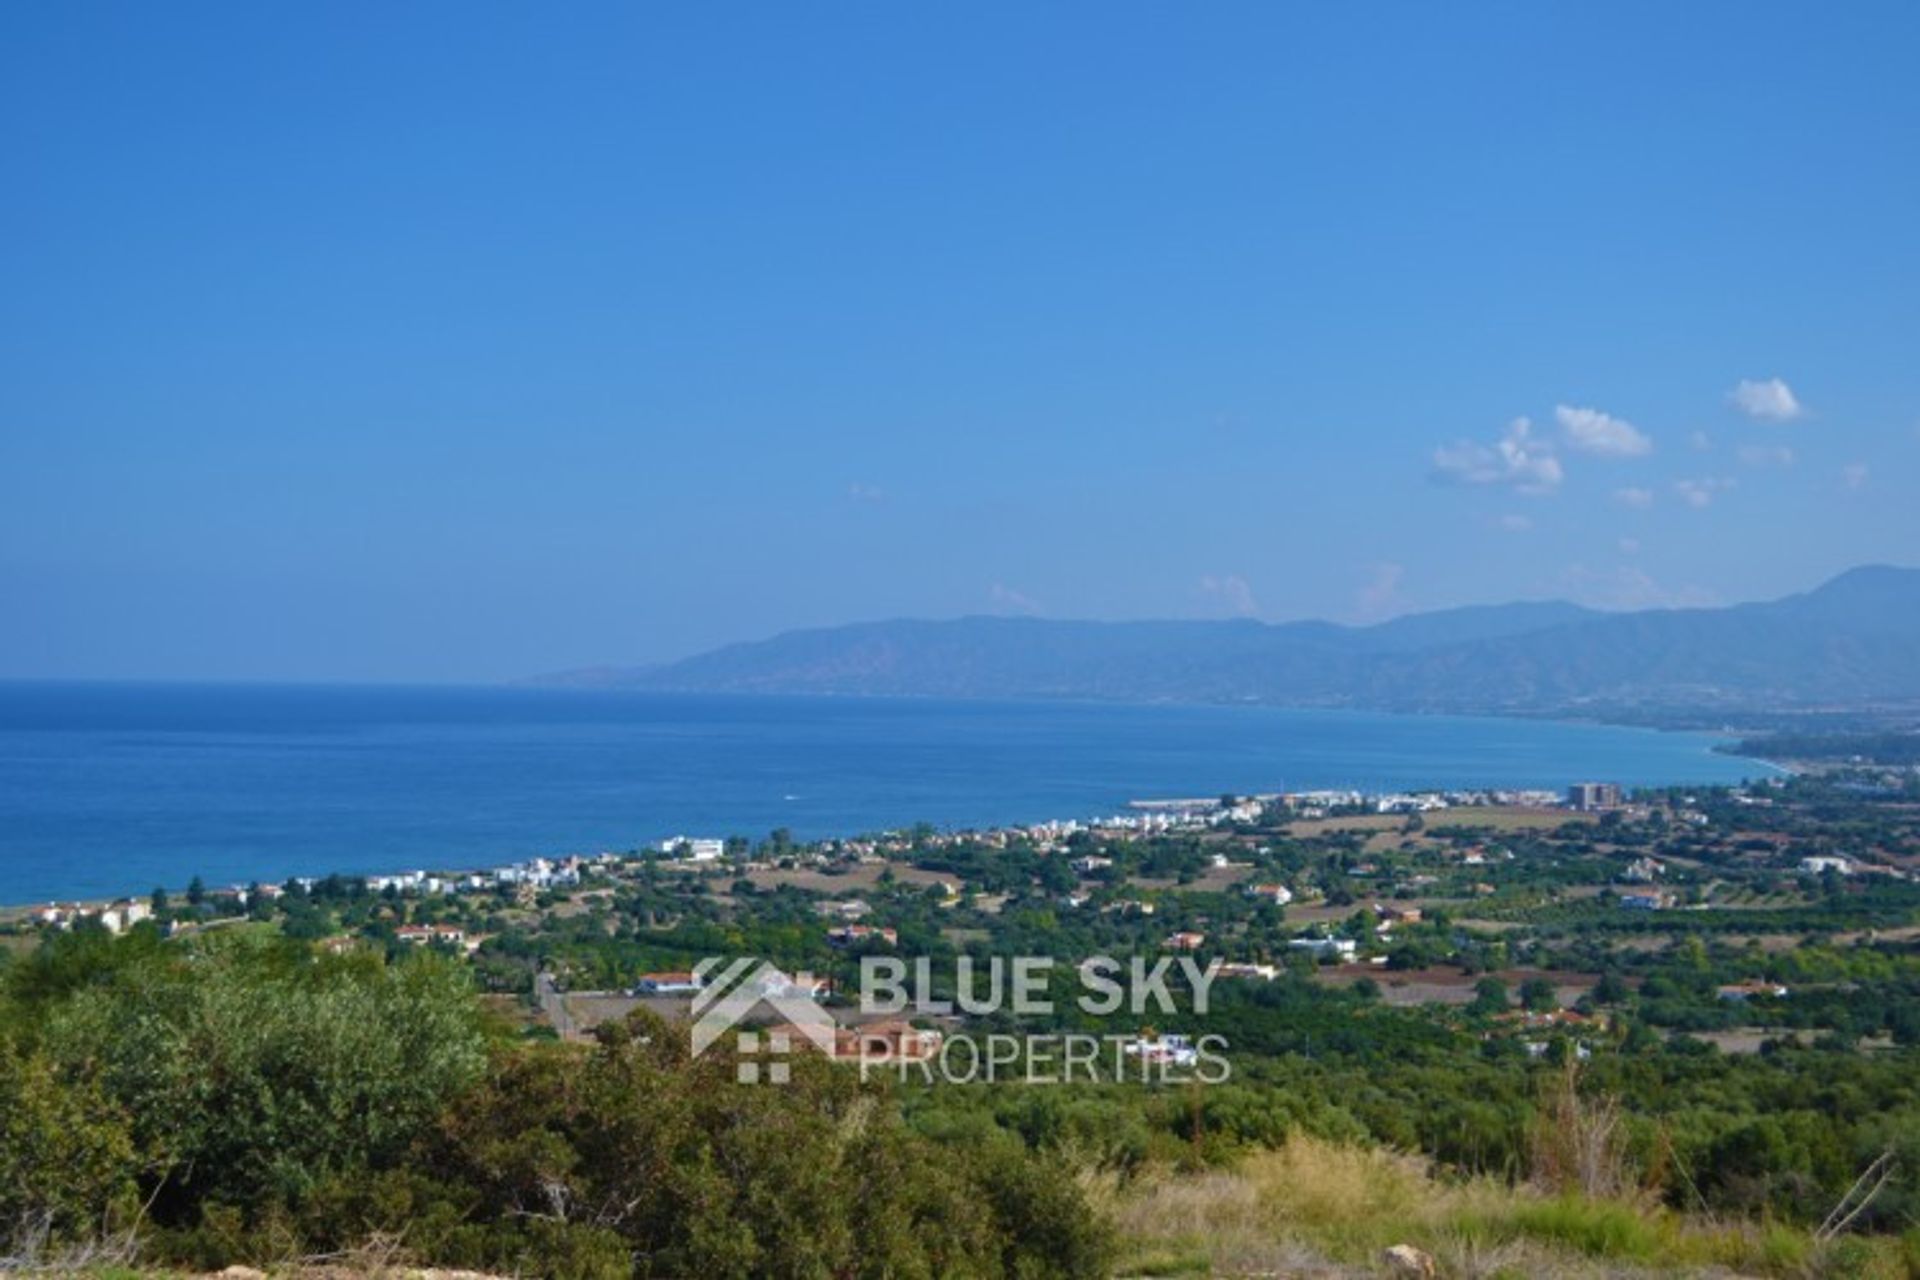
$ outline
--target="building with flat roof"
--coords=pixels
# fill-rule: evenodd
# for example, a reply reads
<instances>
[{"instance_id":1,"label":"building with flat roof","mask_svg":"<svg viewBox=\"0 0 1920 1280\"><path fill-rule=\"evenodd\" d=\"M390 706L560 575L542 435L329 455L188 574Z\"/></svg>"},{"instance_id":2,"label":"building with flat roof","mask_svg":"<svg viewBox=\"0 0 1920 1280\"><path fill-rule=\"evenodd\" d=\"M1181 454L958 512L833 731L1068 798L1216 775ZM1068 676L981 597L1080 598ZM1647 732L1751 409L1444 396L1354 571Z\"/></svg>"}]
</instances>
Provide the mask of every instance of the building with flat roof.
<instances>
[{"instance_id":1,"label":"building with flat roof","mask_svg":"<svg viewBox=\"0 0 1920 1280\"><path fill-rule=\"evenodd\" d=\"M1570 807L1579 811L1588 812L1618 808L1624 803L1622 789L1618 783L1598 782L1579 782L1569 786L1567 799Z\"/></svg>"}]
</instances>

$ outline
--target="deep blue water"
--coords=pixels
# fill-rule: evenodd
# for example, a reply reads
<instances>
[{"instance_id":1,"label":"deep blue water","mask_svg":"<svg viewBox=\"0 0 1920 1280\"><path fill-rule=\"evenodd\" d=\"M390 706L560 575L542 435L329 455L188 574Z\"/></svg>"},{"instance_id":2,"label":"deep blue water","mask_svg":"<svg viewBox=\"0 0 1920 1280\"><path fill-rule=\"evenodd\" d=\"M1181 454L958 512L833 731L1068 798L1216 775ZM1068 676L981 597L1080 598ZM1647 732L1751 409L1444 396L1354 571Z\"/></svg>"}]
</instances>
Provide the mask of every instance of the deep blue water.
<instances>
[{"instance_id":1,"label":"deep blue water","mask_svg":"<svg viewBox=\"0 0 1920 1280\"><path fill-rule=\"evenodd\" d=\"M539 854L626 849L670 835L762 835L781 825L806 838L916 823L958 826L1108 814L1135 798L1336 787L1560 786L1587 777L1636 784L1732 781L1766 772L1763 765L1709 753L1708 737L1531 721L1246 708L663 695L539 690L0 683L0 904L179 887L196 873L217 884L321 873L496 865Z\"/></svg>"}]
</instances>

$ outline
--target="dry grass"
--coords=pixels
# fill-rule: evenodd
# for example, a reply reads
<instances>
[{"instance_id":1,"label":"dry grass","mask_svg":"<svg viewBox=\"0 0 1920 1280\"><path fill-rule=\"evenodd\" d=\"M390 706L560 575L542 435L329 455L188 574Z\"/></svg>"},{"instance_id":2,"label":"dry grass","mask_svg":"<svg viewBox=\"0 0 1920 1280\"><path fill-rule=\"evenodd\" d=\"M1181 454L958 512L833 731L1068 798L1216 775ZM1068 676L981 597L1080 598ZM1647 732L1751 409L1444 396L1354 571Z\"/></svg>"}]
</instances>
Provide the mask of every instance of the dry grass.
<instances>
[{"instance_id":1,"label":"dry grass","mask_svg":"<svg viewBox=\"0 0 1920 1280\"><path fill-rule=\"evenodd\" d=\"M761 868L748 872L746 878L763 892L786 886L837 897L859 896L874 889L879 882L884 866L878 863L864 863L837 868L832 872L813 867L786 869Z\"/></svg>"},{"instance_id":2,"label":"dry grass","mask_svg":"<svg viewBox=\"0 0 1920 1280\"><path fill-rule=\"evenodd\" d=\"M1428 832L1440 828L1470 828L1506 832L1554 829L1569 823L1591 823L1597 820L1594 815L1556 809L1540 809L1509 806L1486 806L1448 809L1423 815L1423 829ZM1407 816L1395 814L1365 814L1337 818L1295 820L1285 826L1286 835L1299 838L1349 831L1378 832L1398 832L1406 825Z\"/></svg>"},{"instance_id":3,"label":"dry grass","mask_svg":"<svg viewBox=\"0 0 1920 1280\"><path fill-rule=\"evenodd\" d=\"M41 1218L22 1222L7 1236L0 1236L0 1275L105 1275L128 1268L138 1256L138 1236L133 1229L110 1232L93 1241L63 1242L55 1240L49 1219Z\"/></svg>"},{"instance_id":4,"label":"dry grass","mask_svg":"<svg viewBox=\"0 0 1920 1280\"><path fill-rule=\"evenodd\" d=\"M621 1021L637 1008L646 1007L670 1019L685 1019L691 997L666 996L654 997L636 997L613 993L571 993L563 997L568 1012L581 1032L585 1033L604 1023Z\"/></svg>"},{"instance_id":5,"label":"dry grass","mask_svg":"<svg viewBox=\"0 0 1920 1280\"><path fill-rule=\"evenodd\" d=\"M1108 1183L1100 1193L1126 1241L1121 1276L1381 1276L1380 1253L1391 1244L1409 1243L1434 1255L1441 1277L1822 1276L1908 1276L1898 1240L1850 1241L1845 1251L1822 1251L1804 1231L1753 1223L1725 1223L1677 1215L1629 1192L1621 1199L1551 1192L1489 1180L1440 1178L1420 1158L1298 1137L1281 1149L1252 1153L1231 1169L1188 1175L1163 1170L1122 1188Z\"/></svg>"},{"instance_id":6,"label":"dry grass","mask_svg":"<svg viewBox=\"0 0 1920 1280\"><path fill-rule=\"evenodd\" d=\"M1133 877L1124 882L1124 887L1129 890L1155 892L1202 893L1227 893L1254 875L1254 868L1242 864L1221 868L1210 867L1188 882L1182 883L1178 878L1160 877Z\"/></svg>"},{"instance_id":7,"label":"dry grass","mask_svg":"<svg viewBox=\"0 0 1920 1280\"><path fill-rule=\"evenodd\" d=\"M1426 815L1427 830L1438 828L1466 828L1487 829L1497 832L1552 830L1568 824L1592 824L1598 821L1597 815L1566 810L1490 806L1457 809Z\"/></svg>"},{"instance_id":8,"label":"dry grass","mask_svg":"<svg viewBox=\"0 0 1920 1280\"><path fill-rule=\"evenodd\" d=\"M1358 831L1363 832L1398 831L1406 824L1406 816L1389 814L1366 814L1331 818L1299 819L1287 823L1283 829L1284 834L1297 839L1336 833Z\"/></svg>"},{"instance_id":9,"label":"dry grass","mask_svg":"<svg viewBox=\"0 0 1920 1280\"><path fill-rule=\"evenodd\" d=\"M1514 988L1531 979L1542 978L1551 983L1560 1006L1571 1006L1599 982L1601 974L1527 968L1506 969L1487 974L1468 975L1455 968L1433 968L1414 970L1392 970L1360 963L1318 968L1313 979L1328 986L1345 987L1365 978L1379 985L1384 1003L1394 1007L1416 1007L1430 1004L1467 1005L1476 997L1476 984L1488 976L1496 977Z\"/></svg>"},{"instance_id":10,"label":"dry grass","mask_svg":"<svg viewBox=\"0 0 1920 1280\"><path fill-rule=\"evenodd\" d=\"M1546 1089L1533 1129L1531 1159L1534 1181L1559 1194L1618 1200L1650 1196L1651 1188L1641 1184L1627 1152L1621 1128L1624 1110L1618 1097L1583 1095L1579 1088L1580 1067L1570 1059L1559 1077Z\"/></svg>"},{"instance_id":11,"label":"dry grass","mask_svg":"<svg viewBox=\"0 0 1920 1280\"><path fill-rule=\"evenodd\" d=\"M1145 1179L1116 1198L1114 1213L1123 1234L1139 1255L1129 1270L1166 1274L1334 1273L1338 1266L1369 1260L1389 1245L1403 1241L1429 1246L1444 1223L1466 1212L1483 1212L1499 1200L1490 1184L1443 1185L1431 1179L1422 1161L1388 1152L1297 1138L1281 1149L1250 1154L1236 1169L1192 1175L1165 1173Z\"/></svg>"}]
</instances>

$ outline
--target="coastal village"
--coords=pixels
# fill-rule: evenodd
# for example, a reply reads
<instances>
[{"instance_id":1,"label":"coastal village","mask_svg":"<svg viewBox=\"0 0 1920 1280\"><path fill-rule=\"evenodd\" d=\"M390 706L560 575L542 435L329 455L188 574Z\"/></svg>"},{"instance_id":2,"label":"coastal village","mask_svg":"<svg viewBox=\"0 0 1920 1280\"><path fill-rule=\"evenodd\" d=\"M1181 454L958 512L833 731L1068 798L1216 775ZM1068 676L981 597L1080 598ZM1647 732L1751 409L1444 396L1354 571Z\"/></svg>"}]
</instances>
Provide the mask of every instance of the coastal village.
<instances>
[{"instance_id":1,"label":"coastal village","mask_svg":"<svg viewBox=\"0 0 1920 1280\"><path fill-rule=\"evenodd\" d=\"M1021 1162L1016 1209L1050 1186L1047 1221L1112 1238L1122 1260L1087 1275L1232 1274L1250 1236L1226 1201L1191 1212L1186 1188L1236 1186L1235 1196L1314 1195L1327 1166L1369 1235L1341 1226L1307 1238L1360 1273L1391 1254L1437 1274L1476 1274L1447 1243L1494 1205L1508 1234L1568 1257L1643 1258L1634 1237L1594 1254L1585 1222L1689 1222L1665 1256L1695 1256L1708 1232L1733 1275L1813 1275L1792 1260L1839 1249L1814 1226L1795 1227L1787 1262L1755 1264L1783 1218L1815 1224L1886 1169L1920 1038L1920 778L1847 768L1734 786L1629 789L1598 781L1562 792L1336 792L1140 801L1111 816L965 832L918 827L841 840L678 834L632 850L538 858L505 867L321 876L15 911L0 926L8 992L71 991L45 1027L74 1041L75 1071L113 1061L119 1087L146 1088L157 1061L183 1091L203 1087L204 1043L257 1045L251 1027L293 1009L333 1058L312 1080L351 1091L336 1115L388 1114L419 1080L487 1047L501 1066L390 1156L392 1186L529 1155L530 1188L554 1185L544 1154L556 1135L598 1153L643 1202L673 1147L636 1175L633 1146L712 1114L729 1141L758 1142L755 1117L781 1114L780 1149L824 1119L821 1143L763 1184L776 1200L838 1148L847 1118L898 1109L885 1143L913 1142L931 1169L977 1142ZM262 1080L285 1081L279 1057L222 1057L222 1073L249 1072L207 1112L248 1129ZM265 1255L215 1213L183 1237L208 1269ZM1043 1008L1006 1004L1005 961L1045 956ZM1440 1218L1407 1220L1373 1206L1372 1185L1411 1185ZM175 1025L143 1016L152 988L169 1009L203 981L228 984ZM1090 1013L1072 997L1103 970L1138 1000ZM521 1274L514 1256L441 1241L429 1250ZM863 979L885 966L903 977L898 1005L870 1005ZM1893 1232L1910 1202L1903 1187L1869 1208L1876 1232ZM1626 1136L1607 1149L1559 1142L1602 1121ZM1088 1177L1116 1188L1107 1207L1080 1194ZM724 1010L723 1039L698 1039L709 1009ZM463 1232L456 1200L440 1216Z\"/></svg>"},{"instance_id":2,"label":"coastal village","mask_svg":"<svg viewBox=\"0 0 1920 1280\"><path fill-rule=\"evenodd\" d=\"M1024 842L1047 852L1062 850L1077 836L1111 840L1204 831L1259 821L1274 814L1311 822L1337 814L1426 814L1467 807L1580 812L1633 811L1626 806L1618 783L1579 783L1562 793L1539 789L1368 793L1355 790L1321 790L1201 799L1135 800L1128 813L1087 820L1056 820L977 831L884 833L875 836L823 841L814 850L785 856L783 863L822 866L835 861L884 859L913 849L968 844L997 849ZM617 877L623 868L657 860L693 869L717 867L732 853L745 855L750 843L739 838L671 836L655 842L650 851L559 855L484 869L400 871L355 877L369 893L432 897L487 894L508 890L520 897L580 885L585 876ZM52 929L90 923L116 934L154 916L153 898L127 897L106 902L52 902L29 909L0 908L0 924L24 910L31 923ZM299 875L282 884L259 882L183 890L227 908L247 909L260 900L275 901L290 889L313 891L321 878ZM436 934L434 925L402 926L395 932L404 941L466 944L465 930ZM1075 870L1088 873L1110 865L1112 860L1084 855L1073 863ZM746 857L742 870L766 870L768 865Z\"/></svg>"},{"instance_id":3,"label":"coastal village","mask_svg":"<svg viewBox=\"0 0 1920 1280\"><path fill-rule=\"evenodd\" d=\"M1661 967L1683 953L1712 980L1694 983L1666 1034L1703 1036L1742 1052L1835 999L1836 984L1807 984L1790 947L1812 928L1833 939L1884 939L1912 928L1902 903L1920 866L1920 827L1910 806L1880 804L1874 838L1812 823L1809 793L1832 794L1832 781L1780 777L1753 786L1633 792L1599 781L1558 793L1524 790L1371 793L1340 791L1136 801L1120 814L975 831L904 830L816 842L673 835L643 849L541 858L496 868L314 877L17 911L2 927L23 938L48 930L160 928L169 933L271 925L328 950L432 948L465 958L505 1014L542 1033L580 1039L640 1008L683 1019L704 988L703 960L734 953L765 957L804 984L788 990L831 1012L834 1057L892 1060L927 1058L963 1018L864 1017L853 1007L859 958L877 953L924 958L1038 952L1076 961L1102 954L1197 958L1230 984L1271 984L1289 975L1446 1018L1488 1013L1484 1031L1542 1054L1563 1040L1577 1056L1604 1042L1614 1021L1603 997L1664 988ZM1141 1061L1191 1065L1194 1026L1138 1027L1124 1050ZM1867 808L1874 796L1840 792Z\"/></svg>"},{"instance_id":4,"label":"coastal village","mask_svg":"<svg viewBox=\"0 0 1920 1280\"><path fill-rule=\"evenodd\" d=\"M927 848L966 842L1001 848L1023 840L1053 850L1080 833L1108 840L1200 830L1256 821L1273 812L1311 821L1336 813L1425 814L1455 807L1493 807L1590 812L1623 808L1621 787L1608 783L1582 783L1562 794L1542 789L1369 793L1353 790L1323 790L1217 798L1131 801L1129 813L1088 820L1054 820L1028 825L942 833L898 833L821 842L817 851L789 856L820 865L839 857L859 859L898 853L914 845ZM402 871L358 876L370 893L435 896L484 893L524 887L536 892L577 885L590 871L612 874L629 864L659 859L694 868L716 866L732 852L745 852L749 842L738 838L672 836L655 841L650 851L543 857L487 869ZM91 921L115 934L153 915L146 899L124 898L108 902L55 902L32 908L29 917L37 924L58 928ZM290 884L311 890L320 879L302 875L282 885L254 883L201 891L245 908L256 895L276 900ZM0 907L0 920L14 913Z\"/></svg>"}]
</instances>

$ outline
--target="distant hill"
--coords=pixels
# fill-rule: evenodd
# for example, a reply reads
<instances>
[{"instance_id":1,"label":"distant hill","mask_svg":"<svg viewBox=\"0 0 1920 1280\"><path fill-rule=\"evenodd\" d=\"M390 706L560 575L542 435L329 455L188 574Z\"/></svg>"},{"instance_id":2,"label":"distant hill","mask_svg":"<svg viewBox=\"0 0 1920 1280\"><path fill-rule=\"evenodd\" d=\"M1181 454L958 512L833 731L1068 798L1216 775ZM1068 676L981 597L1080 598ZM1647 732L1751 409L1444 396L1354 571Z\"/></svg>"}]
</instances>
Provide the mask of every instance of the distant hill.
<instances>
[{"instance_id":1,"label":"distant hill","mask_svg":"<svg viewBox=\"0 0 1920 1280\"><path fill-rule=\"evenodd\" d=\"M1864 706L1920 699L1920 570L1878 566L1854 569L1809 592L1775 601L1722 608L1600 613L1560 601L1473 607L1409 616L1366 628L1313 622L1272 625L1253 621L1094 622L990 617L937 621L899 620L795 631L649 668L598 668L546 678L551 683L672 691L1248 702L1385 709L1537 713L1671 707L1757 711Z\"/></svg>"}]
</instances>

